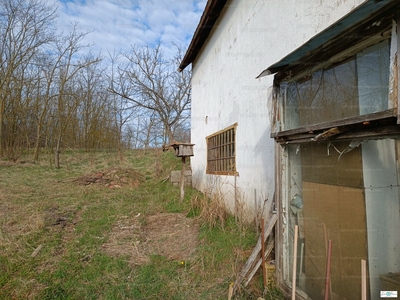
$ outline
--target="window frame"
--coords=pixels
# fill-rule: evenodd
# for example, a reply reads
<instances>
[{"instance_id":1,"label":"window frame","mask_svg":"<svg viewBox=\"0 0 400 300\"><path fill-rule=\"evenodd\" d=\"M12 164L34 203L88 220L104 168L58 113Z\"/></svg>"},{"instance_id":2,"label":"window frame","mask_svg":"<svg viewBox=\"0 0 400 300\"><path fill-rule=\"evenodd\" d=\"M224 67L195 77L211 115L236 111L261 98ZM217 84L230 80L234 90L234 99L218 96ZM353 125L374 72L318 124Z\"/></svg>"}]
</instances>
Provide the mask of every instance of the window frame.
<instances>
[{"instance_id":1,"label":"window frame","mask_svg":"<svg viewBox=\"0 0 400 300\"><path fill-rule=\"evenodd\" d=\"M290 182L289 166L290 162L287 144L317 143L323 141L366 139L399 138L400 134L400 93L398 89L398 82L400 78L400 59L398 55L398 49L400 49L400 38L398 34L400 30L400 17L395 12L391 24L383 28L373 27L378 18L364 23L361 27L369 29L364 31L369 37L352 44L345 38L342 45L335 40L334 45L321 50L320 59L311 58L296 65L292 68L289 66L281 69L274 75L273 112L272 128L271 137L276 140L275 171L276 176L275 187L275 198L279 220L276 226L277 233L275 246L277 255L276 262L278 272L277 277L277 285L290 296L292 287L290 275L289 251L287 246L289 242L287 233L288 229L287 212L289 208L289 192L287 188ZM375 37L384 32L390 32L390 40L389 45L390 49L389 80L388 109L379 112L298 127L294 129L284 130L284 98L280 86L282 82L294 81L344 60L362 50L378 42ZM307 299L308 295L298 288L296 292L299 299ZM312 59L317 62L312 64ZM356 30L360 27L356 24Z\"/></svg>"},{"instance_id":2,"label":"window frame","mask_svg":"<svg viewBox=\"0 0 400 300\"><path fill-rule=\"evenodd\" d=\"M355 45L336 54L332 54L332 57L307 69L298 70L289 78L283 78L280 73L276 74L274 79L275 101L275 116L272 128L277 129L271 133L271 137L280 144L300 143L317 142L323 140L338 140L358 138L383 136L387 137L399 135L400 130L396 125L400 122L398 107L399 98L397 91L398 66L395 58L398 40L396 32L399 25L393 22L390 28L385 28L367 39ZM321 70L326 69L335 64L342 62L361 51L388 38L389 38L390 54L388 104L388 109L378 112L313 124L301 126L293 129L285 130L285 109L284 105L286 96L281 90L281 85L287 83L291 83ZM386 36L390 31L390 37Z\"/></svg>"},{"instance_id":3,"label":"window frame","mask_svg":"<svg viewBox=\"0 0 400 300\"><path fill-rule=\"evenodd\" d=\"M222 175L237 176L238 174L236 167L236 131L237 123L232 125L210 135L206 137L207 161L206 174L218 175ZM211 155L214 150L215 154Z\"/></svg>"}]
</instances>

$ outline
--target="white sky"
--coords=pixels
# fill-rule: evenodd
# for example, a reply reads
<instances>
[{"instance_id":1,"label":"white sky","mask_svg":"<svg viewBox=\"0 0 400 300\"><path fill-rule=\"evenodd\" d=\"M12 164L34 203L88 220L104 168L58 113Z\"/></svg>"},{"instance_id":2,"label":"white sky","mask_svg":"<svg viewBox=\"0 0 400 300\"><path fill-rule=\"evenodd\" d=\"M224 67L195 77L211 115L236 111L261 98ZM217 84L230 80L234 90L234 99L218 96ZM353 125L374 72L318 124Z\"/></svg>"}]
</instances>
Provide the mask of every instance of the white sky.
<instances>
[{"instance_id":1,"label":"white sky","mask_svg":"<svg viewBox=\"0 0 400 300\"><path fill-rule=\"evenodd\" d=\"M207 0L54 0L58 6L59 21L58 26L59 31L68 32L71 23L78 22L78 28L79 32L93 31L85 37L84 43L93 44L92 53L101 53L106 56L108 52L120 51L124 52L129 51L130 45L143 46L148 45L153 46L161 40L165 50L166 55L172 54L176 51L173 42L185 50L189 44L206 4Z\"/></svg>"}]
</instances>

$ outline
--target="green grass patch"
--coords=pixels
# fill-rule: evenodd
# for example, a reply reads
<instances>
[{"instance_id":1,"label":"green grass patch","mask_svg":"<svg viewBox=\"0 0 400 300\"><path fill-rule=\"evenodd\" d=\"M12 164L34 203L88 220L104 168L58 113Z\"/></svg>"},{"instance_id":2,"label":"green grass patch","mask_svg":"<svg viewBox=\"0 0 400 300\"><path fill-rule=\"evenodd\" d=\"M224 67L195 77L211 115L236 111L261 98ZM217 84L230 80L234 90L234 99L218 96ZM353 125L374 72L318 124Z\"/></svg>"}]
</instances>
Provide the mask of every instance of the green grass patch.
<instances>
[{"instance_id":1,"label":"green grass patch","mask_svg":"<svg viewBox=\"0 0 400 300\"><path fill-rule=\"evenodd\" d=\"M247 258L243 253L254 247L257 239L252 228L235 222L234 217L227 217L223 223L203 221L199 218L204 217L204 210L194 202L204 196L189 187L185 187L185 199L181 202L179 188L171 185L167 178L172 170L180 170L181 162L171 151L164 153L157 150L144 150L126 151L123 162L119 160L117 153L110 151L87 152L70 150L61 153L61 168L57 169L50 163L50 155L43 155L40 160L34 163L28 158L23 162L0 161L0 299L192 299L226 299L229 285ZM149 237L148 226L163 227L163 223L148 224L149 217L163 216L174 214L193 219L202 224L197 240L197 246L191 257L182 261L179 257L171 258L161 253L155 254L146 248ZM237 297L237 299L257 299L257 295L248 293ZM115 177L100 180L96 182L96 176L109 173ZM285 299L275 292L269 299ZM175 244L179 245L184 237L177 235ZM139 175L134 178L123 178L127 173ZM143 260L132 260L134 253ZM256 281L255 285L260 290L261 282ZM130 173L124 170L135 170ZM166 238L174 234L170 232Z\"/></svg>"}]
</instances>

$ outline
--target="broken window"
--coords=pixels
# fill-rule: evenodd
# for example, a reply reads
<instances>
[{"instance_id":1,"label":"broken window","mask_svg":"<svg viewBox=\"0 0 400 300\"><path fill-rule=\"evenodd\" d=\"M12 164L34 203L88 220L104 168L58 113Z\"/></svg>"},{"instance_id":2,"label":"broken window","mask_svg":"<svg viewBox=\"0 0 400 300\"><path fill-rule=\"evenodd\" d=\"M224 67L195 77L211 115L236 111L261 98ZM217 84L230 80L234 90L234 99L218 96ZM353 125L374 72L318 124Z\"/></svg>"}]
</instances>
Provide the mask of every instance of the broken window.
<instances>
[{"instance_id":1,"label":"broken window","mask_svg":"<svg viewBox=\"0 0 400 300\"><path fill-rule=\"evenodd\" d=\"M285 108L284 129L287 130L315 124L383 111L388 109L389 77L389 39L369 47L352 56L329 67L305 76L297 80L281 84L282 93L285 97Z\"/></svg>"},{"instance_id":2,"label":"broken window","mask_svg":"<svg viewBox=\"0 0 400 300\"><path fill-rule=\"evenodd\" d=\"M237 123L231 126L206 138L207 140L207 174L228 175L237 175L236 169L235 152L235 139L236 129Z\"/></svg>"},{"instance_id":3,"label":"broken window","mask_svg":"<svg viewBox=\"0 0 400 300\"><path fill-rule=\"evenodd\" d=\"M370 38L339 53L331 51L331 58L323 51L325 60L310 66L300 61L296 66L307 65L306 69L291 73L288 66L284 72L276 74L277 111L282 112L276 118L279 130L271 135L282 145L281 159L282 177L280 181L281 190L282 252L283 283L288 287L296 286L297 294L306 299L322 299L325 293L328 239L332 242L331 270L328 294L330 299L361 299L361 261L367 261L367 299L380 299L380 291L400 289L400 183L400 131L397 118L397 94L394 102L390 100L390 93L397 90L397 64L393 64L394 56L390 51L397 48L397 38L391 39L389 32L396 32L386 27L383 32L372 32ZM294 258L296 262L296 282L292 282ZM299 230L296 251L294 241L296 224Z\"/></svg>"}]
</instances>

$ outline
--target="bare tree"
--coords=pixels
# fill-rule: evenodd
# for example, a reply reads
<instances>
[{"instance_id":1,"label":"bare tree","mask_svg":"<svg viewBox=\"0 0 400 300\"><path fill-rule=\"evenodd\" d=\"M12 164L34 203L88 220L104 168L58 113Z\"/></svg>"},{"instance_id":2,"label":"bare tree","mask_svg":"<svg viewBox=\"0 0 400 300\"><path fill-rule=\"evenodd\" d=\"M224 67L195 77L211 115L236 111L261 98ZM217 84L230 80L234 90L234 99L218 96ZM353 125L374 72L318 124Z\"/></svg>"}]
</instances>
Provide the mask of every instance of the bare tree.
<instances>
[{"instance_id":1,"label":"bare tree","mask_svg":"<svg viewBox=\"0 0 400 300\"><path fill-rule=\"evenodd\" d=\"M119 160L122 161L124 157L123 148L123 129L126 124L137 111L138 107L137 105L131 105L131 103L127 103L129 100L115 93L112 93L112 107L114 123L118 141L117 145ZM120 54L118 54L114 51L114 53L108 52L108 58L111 64L110 69L110 73L108 78L110 83L109 91L114 91L114 85L116 74L117 63L119 58L120 58ZM129 126L127 126L127 130L129 130Z\"/></svg>"},{"instance_id":2,"label":"bare tree","mask_svg":"<svg viewBox=\"0 0 400 300\"><path fill-rule=\"evenodd\" d=\"M17 99L13 97L13 88L17 86L21 87L21 84L16 84L15 80L22 80L21 76L32 61L40 47L50 42L53 37L53 22L56 17L55 10L40 0L0 0L0 99L0 158L4 155L5 138L4 137L5 130L4 126L5 122L4 118L6 109L6 103L10 104ZM20 73L17 76L16 72Z\"/></svg>"},{"instance_id":3,"label":"bare tree","mask_svg":"<svg viewBox=\"0 0 400 300\"><path fill-rule=\"evenodd\" d=\"M130 101L135 106L141 107L155 113L161 122L164 128L166 142L170 142L174 140L174 127L179 125L183 120L189 117L191 101L191 88L190 83L191 75L191 71L186 69L180 73L177 70L182 53L178 47L176 58L170 59L165 58L160 43L154 48L147 47L139 48L132 46L131 52L123 55L129 61L124 68L120 68L119 73L111 89L116 94Z\"/></svg>"},{"instance_id":4,"label":"bare tree","mask_svg":"<svg viewBox=\"0 0 400 300\"><path fill-rule=\"evenodd\" d=\"M81 44L82 40L86 35L88 33L78 33L75 24L72 28L68 36L61 38L57 43L57 50L60 63L57 76L58 80L57 84L56 111L55 119L56 123L55 152L55 165L58 169L60 165L59 157L62 138L70 121L78 107L80 99L77 99L74 86L69 84L81 69L100 61L100 58L94 58L90 55L80 61L73 57L84 47L88 47Z\"/></svg>"},{"instance_id":5,"label":"bare tree","mask_svg":"<svg viewBox=\"0 0 400 300\"><path fill-rule=\"evenodd\" d=\"M78 73L73 84L76 88L75 92L79 102L78 114L76 117L77 123L75 126L77 131L80 131L81 138L81 147L83 147L87 150L95 148L99 139L98 132L103 130L100 120L104 114L108 114L109 108L110 96L107 90L107 82L104 73L104 69L98 63L86 65ZM95 61L99 58L93 57L87 57L86 62Z\"/></svg>"}]
</instances>

